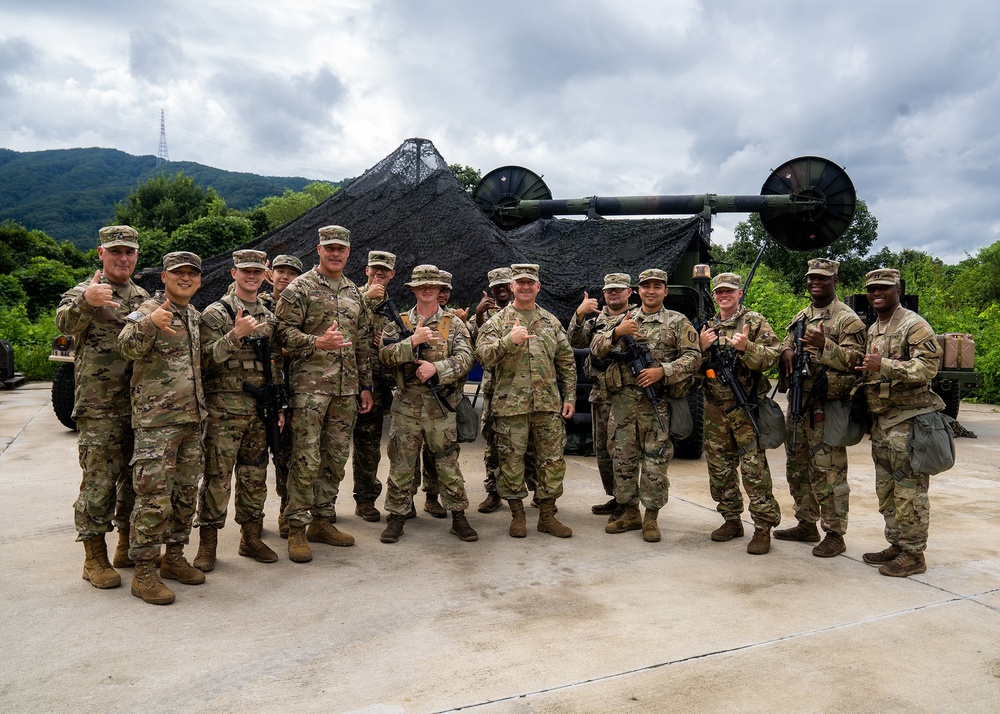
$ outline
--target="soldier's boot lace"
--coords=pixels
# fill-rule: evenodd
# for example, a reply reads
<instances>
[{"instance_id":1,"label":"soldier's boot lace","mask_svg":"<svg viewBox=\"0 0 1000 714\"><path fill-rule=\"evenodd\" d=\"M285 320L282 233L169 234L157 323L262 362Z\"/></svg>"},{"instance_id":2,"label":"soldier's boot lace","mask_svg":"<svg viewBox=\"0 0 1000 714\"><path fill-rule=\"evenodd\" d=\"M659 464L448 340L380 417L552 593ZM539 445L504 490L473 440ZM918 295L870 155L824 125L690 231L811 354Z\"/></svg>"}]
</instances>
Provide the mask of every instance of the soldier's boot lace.
<instances>
[{"instance_id":1,"label":"soldier's boot lace","mask_svg":"<svg viewBox=\"0 0 1000 714\"><path fill-rule=\"evenodd\" d=\"M436 518L444 518L447 516L447 512L439 502L437 494L427 494L423 510Z\"/></svg>"},{"instance_id":2,"label":"soldier's boot lace","mask_svg":"<svg viewBox=\"0 0 1000 714\"><path fill-rule=\"evenodd\" d=\"M306 531L306 537L309 542L317 542L331 545L344 547L354 545L355 541L354 537L346 533L340 531L330 523L329 519L321 517L319 518L314 517Z\"/></svg>"},{"instance_id":3,"label":"soldier's boot lace","mask_svg":"<svg viewBox=\"0 0 1000 714\"><path fill-rule=\"evenodd\" d=\"M605 529L606 533L613 534L619 534L634 530L640 530L642 527L642 518L637 505L632 504L628 504L620 516L606 525Z\"/></svg>"},{"instance_id":4,"label":"soldier's boot lace","mask_svg":"<svg viewBox=\"0 0 1000 714\"><path fill-rule=\"evenodd\" d=\"M165 553L160 564L160 576L164 579L173 579L184 584L195 585L204 583L206 579L204 572L192 566L185 558L183 552L183 544L173 543L166 546Z\"/></svg>"},{"instance_id":5,"label":"soldier's boot lace","mask_svg":"<svg viewBox=\"0 0 1000 714\"><path fill-rule=\"evenodd\" d=\"M646 508L642 524L642 530L643 540L647 542L659 542L661 539L661 534L657 523L658 509L650 509Z\"/></svg>"},{"instance_id":6,"label":"soldier's boot lace","mask_svg":"<svg viewBox=\"0 0 1000 714\"><path fill-rule=\"evenodd\" d=\"M508 502L511 512L512 518L509 528L509 534L511 537L520 538L526 537L527 533L526 528L526 518L522 499L509 499Z\"/></svg>"},{"instance_id":7,"label":"soldier's boot lace","mask_svg":"<svg viewBox=\"0 0 1000 714\"><path fill-rule=\"evenodd\" d=\"M272 563L278 560L277 554L260 539L263 526L262 520L254 520L241 525L241 538L238 551L239 555L254 558L257 562L266 563Z\"/></svg>"},{"instance_id":8,"label":"soldier's boot lace","mask_svg":"<svg viewBox=\"0 0 1000 714\"><path fill-rule=\"evenodd\" d=\"M902 549L896 544L892 544L887 548L878 552L863 553L862 559L867 563L871 565L882 565L890 562L902 553Z\"/></svg>"},{"instance_id":9,"label":"soldier's boot lace","mask_svg":"<svg viewBox=\"0 0 1000 714\"><path fill-rule=\"evenodd\" d=\"M174 602L175 598L174 594L161 580L155 560L140 560L135 562L135 571L131 585L131 593L135 596L150 604L165 605Z\"/></svg>"},{"instance_id":10,"label":"soldier's boot lace","mask_svg":"<svg viewBox=\"0 0 1000 714\"><path fill-rule=\"evenodd\" d=\"M128 554L129 548L129 533L128 529L123 530L119 529L118 534L118 540L113 557L112 564L114 568L130 568L134 566L134 562L130 559Z\"/></svg>"},{"instance_id":11,"label":"soldier's boot lace","mask_svg":"<svg viewBox=\"0 0 1000 714\"><path fill-rule=\"evenodd\" d=\"M539 507L540 511L537 526L537 531L551 534L560 538L568 538L572 536L572 530L556 519L555 515L557 511L555 498L539 499Z\"/></svg>"},{"instance_id":12,"label":"soldier's boot lace","mask_svg":"<svg viewBox=\"0 0 1000 714\"><path fill-rule=\"evenodd\" d=\"M817 557L832 558L846 551L846 544L842 535L834 532L827 532L823 541L812 549L812 554Z\"/></svg>"},{"instance_id":13,"label":"soldier's boot lace","mask_svg":"<svg viewBox=\"0 0 1000 714\"><path fill-rule=\"evenodd\" d=\"M290 560L297 563L304 563L312 560L312 555L311 550L306 539L306 527L289 524L288 543L288 555Z\"/></svg>"},{"instance_id":14,"label":"soldier's boot lace","mask_svg":"<svg viewBox=\"0 0 1000 714\"><path fill-rule=\"evenodd\" d=\"M121 586L121 577L112 567L108 559L107 548L104 533L99 536L84 540L85 554L85 561L83 569L82 578L88 581L95 587L101 589L109 589Z\"/></svg>"},{"instance_id":15,"label":"soldier's boot lace","mask_svg":"<svg viewBox=\"0 0 1000 714\"><path fill-rule=\"evenodd\" d=\"M380 541L384 543L396 543L403 533L405 517L397 514L389 513L386 519L387 524L380 536Z\"/></svg>"},{"instance_id":16,"label":"soldier's boot lace","mask_svg":"<svg viewBox=\"0 0 1000 714\"><path fill-rule=\"evenodd\" d=\"M820 537L818 529L815 523L799 521L796 526L786 529L775 530L773 534L776 539L783 540L814 543L820 542Z\"/></svg>"},{"instance_id":17,"label":"soldier's boot lace","mask_svg":"<svg viewBox=\"0 0 1000 714\"><path fill-rule=\"evenodd\" d=\"M199 546L193 564L194 567L203 572L211 572L215 568L217 557L217 549L218 529L212 526L203 526L199 528Z\"/></svg>"},{"instance_id":18,"label":"soldier's boot lace","mask_svg":"<svg viewBox=\"0 0 1000 714\"><path fill-rule=\"evenodd\" d=\"M460 540L467 542L478 541L478 534L470 525L463 511L452 511L452 525L449 533L458 536Z\"/></svg>"},{"instance_id":19,"label":"soldier's boot lace","mask_svg":"<svg viewBox=\"0 0 1000 714\"><path fill-rule=\"evenodd\" d=\"M750 542L747 547L747 554L758 555L769 553L771 539L770 534L771 530L771 526L757 526Z\"/></svg>"},{"instance_id":20,"label":"soldier's boot lace","mask_svg":"<svg viewBox=\"0 0 1000 714\"><path fill-rule=\"evenodd\" d=\"M718 542L725 542L737 537L744 537L744 529L742 521L738 519L727 519L723 525L716 529L711 534L711 540Z\"/></svg>"},{"instance_id":21,"label":"soldier's boot lace","mask_svg":"<svg viewBox=\"0 0 1000 714\"><path fill-rule=\"evenodd\" d=\"M503 502L497 491L489 491L486 498L479 504L478 509L479 513L491 513L497 510L501 506Z\"/></svg>"},{"instance_id":22,"label":"soldier's boot lace","mask_svg":"<svg viewBox=\"0 0 1000 714\"><path fill-rule=\"evenodd\" d=\"M906 577L926 572L926 564L924 556L922 552L916 553L901 551L893 560L881 566L879 569L880 574L892 577Z\"/></svg>"}]
</instances>

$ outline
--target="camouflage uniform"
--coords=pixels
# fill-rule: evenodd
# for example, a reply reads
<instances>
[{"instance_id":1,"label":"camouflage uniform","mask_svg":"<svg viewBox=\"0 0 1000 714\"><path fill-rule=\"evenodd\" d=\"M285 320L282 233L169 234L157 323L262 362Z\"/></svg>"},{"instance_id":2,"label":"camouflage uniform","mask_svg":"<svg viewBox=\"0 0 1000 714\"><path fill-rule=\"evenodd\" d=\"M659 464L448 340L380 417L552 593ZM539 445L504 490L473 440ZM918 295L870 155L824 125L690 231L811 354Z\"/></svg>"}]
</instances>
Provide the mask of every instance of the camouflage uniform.
<instances>
[{"instance_id":1,"label":"camouflage uniform","mask_svg":"<svg viewBox=\"0 0 1000 714\"><path fill-rule=\"evenodd\" d=\"M497 491L503 499L523 499L527 494L524 457L530 439L534 442L537 458L537 482L536 495L539 500L558 498L562 494L565 469L564 450L566 439L565 427L560 416L564 400L573 402L576 390L575 357L561 325L555 316L538 306L528 312L515 309L513 302L502 309L480 328L476 350L477 356L484 368L493 370L494 390L491 401L491 411L501 470ZM517 318L535 338L516 346L509 335Z\"/></svg>"},{"instance_id":2,"label":"camouflage uniform","mask_svg":"<svg viewBox=\"0 0 1000 714\"><path fill-rule=\"evenodd\" d=\"M466 511L468 504L464 483L458 462L456 417L452 410L443 415L431 391L415 376L405 377L402 367L414 363L415 357L409 338L400 340L398 327L390 322L383 331L380 358L383 363L394 370L397 387L393 396L388 454L390 461L390 472L385 504L388 513L403 517L411 511L416 469L422 446L426 445L432 456L440 482L442 506L449 511ZM436 315L424 320L423 325L437 332L442 339L433 341L424 350L421 358L435 364L443 394L449 405L455 407L462 396L461 386L473 362L471 342L467 327L451 311L438 308ZM405 317L411 327L417 325L420 319L415 307ZM447 340L443 339L447 329Z\"/></svg>"},{"instance_id":3,"label":"camouflage uniform","mask_svg":"<svg viewBox=\"0 0 1000 714\"><path fill-rule=\"evenodd\" d=\"M286 409L286 420L285 427L281 431L281 438L274 460L276 493L279 497L282 509L287 499L287 479L292 452L291 409ZM281 267L290 267L298 271L299 276L303 271L303 265L301 260L295 256L284 254L275 257L272 263L272 270ZM290 358L283 355L281 362L281 376L285 383L287 394L291 393L289 377ZM272 293L262 293L258 295L266 307L273 312L275 300Z\"/></svg>"},{"instance_id":4,"label":"camouflage uniform","mask_svg":"<svg viewBox=\"0 0 1000 714\"><path fill-rule=\"evenodd\" d=\"M749 508L755 527L771 528L780 522L780 508L772 492L772 481L765 451L759 448L750 422L744 410L736 406L731 390L714 379L707 379L705 383L706 404L705 417L705 443L711 494L719 512L728 521L738 521L743 511L743 499L740 491L737 469L741 471L743 484L749 503ZM716 315L708 324L718 334L720 349L731 349L728 344L734 334L748 325L748 346L744 353L733 351L736 376L749 398L765 396L770 388L769 380L762 373L777 361L779 340L764 316L740 306L727 321ZM706 366L711 354L705 353Z\"/></svg>"},{"instance_id":5,"label":"camouflage uniform","mask_svg":"<svg viewBox=\"0 0 1000 714\"><path fill-rule=\"evenodd\" d=\"M824 404L831 400L850 400L851 389L857 380L855 369L864 351L865 327L854 311L835 298L833 302L822 308L808 307L800 311L790 323L779 352L794 349L792 326L800 320L805 320L805 329L816 329L820 321L826 337L825 345L816 356L810 356L810 376L804 380L803 389L804 418L797 422L792 419L790 404L786 424L786 477L794 504L795 517L799 522L814 524L822 519L822 529L842 536L847 532L849 497L847 448L824 443ZM814 393L814 384L819 371L823 369L828 387L824 394Z\"/></svg>"},{"instance_id":6,"label":"camouflage uniform","mask_svg":"<svg viewBox=\"0 0 1000 714\"><path fill-rule=\"evenodd\" d=\"M282 292L275 310L279 342L291 353L292 416L291 423L294 454L288 479L288 500L285 515L289 525L306 526L316 517L335 520L335 503L345 472L351 437L358 409L358 395L362 389L371 389L371 369L369 358L371 339L371 316L356 285L346 275L336 281L315 268L298 277ZM333 351L317 349L314 342L336 321L350 345Z\"/></svg>"},{"instance_id":7,"label":"camouflage uniform","mask_svg":"<svg viewBox=\"0 0 1000 714\"><path fill-rule=\"evenodd\" d=\"M866 352L882 354L881 371L871 376L864 386L873 421L871 436L879 510L885 521L885 538L890 544L898 546L905 553L921 553L926 549L929 523L929 474L911 472L909 468L908 443L913 417L943 409L943 401L930 390L930 382L938 371L941 352L930 325L919 315L900 306L892 316L891 331L877 321L867 331Z\"/></svg>"},{"instance_id":8,"label":"camouflage uniform","mask_svg":"<svg viewBox=\"0 0 1000 714\"><path fill-rule=\"evenodd\" d=\"M158 555L160 544L184 544L188 542L195 511L198 478L203 473L202 425L207 415L201 378L199 329L201 316L191 304L183 308L171 304L173 318L169 326L176 334L170 335L158 330L149 317L165 300L159 293L129 315L118 339L118 347L122 354L134 362L131 381L132 423L136 434L134 455L132 460L136 502L132 515L130 558L136 561L153 559Z\"/></svg>"},{"instance_id":9,"label":"camouflage uniform","mask_svg":"<svg viewBox=\"0 0 1000 714\"><path fill-rule=\"evenodd\" d=\"M253 337L272 337L270 357L280 363L280 350L273 341L275 321L273 314L258 300L250 304L231 293L206 308L202 315L200 333L204 387L209 412L205 438L205 473L198 491L198 526L224 528L234 466L236 473L235 521L240 525L264 519L263 509L266 498L267 439L265 427L258 416L254 398L243 390L244 381L258 388L264 385L264 367L246 338L239 338L234 334L235 316L242 307L243 316L251 316L266 327L258 328Z\"/></svg>"},{"instance_id":10,"label":"camouflage uniform","mask_svg":"<svg viewBox=\"0 0 1000 714\"><path fill-rule=\"evenodd\" d=\"M605 370L604 383L611 399L611 412L608 426L609 446L613 451L615 482L614 494L619 505L635 505L639 500L646 509L655 511L667 504L669 484L667 473L668 463L674 452L669 432L669 413L664 414L667 430L660 430L653 405L620 359L615 361ZM663 382L654 389L662 393L665 386L692 380L701 364L701 357L697 334L689 321L681 314L661 307L657 312L647 315L640 307L629 311L627 316L638 323L639 331L634 340L648 348L653 365L664 369ZM617 342L612 331L626 316L620 316L605 329L596 333L591 344L592 354L598 358L610 358Z\"/></svg>"},{"instance_id":11,"label":"camouflage uniform","mask_svg":"<svg viewBox=\"0 0 1000 714\"><path fill-rule=\"evenodd\" d=\"M83 474L79 496L74 504L74 519L79 541L102 536L112 529L112 523L124 534L128 533L130 516L135 500L130 463L134 444L129 389L132 366L117 348L117 339L128 315L149 298L148 293L131 281L123 285L117 285L102 277L100 282L111 286L117 307L105 306L95 308L85 301L84 294L92 281L84 281L64 294L56 312L56 325L60 331L75 338L74 372L75 380L75 400L73 414L77 424L79 461Z\"/></svg>"}]
</instances>

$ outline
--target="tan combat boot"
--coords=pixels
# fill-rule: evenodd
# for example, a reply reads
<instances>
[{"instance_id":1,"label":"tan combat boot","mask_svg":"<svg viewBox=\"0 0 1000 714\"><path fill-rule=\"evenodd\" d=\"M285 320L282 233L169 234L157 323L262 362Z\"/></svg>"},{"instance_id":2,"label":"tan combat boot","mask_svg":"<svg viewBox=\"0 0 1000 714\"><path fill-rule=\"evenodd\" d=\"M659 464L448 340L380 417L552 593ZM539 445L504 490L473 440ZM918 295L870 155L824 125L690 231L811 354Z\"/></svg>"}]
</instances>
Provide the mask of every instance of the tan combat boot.
<instances>
[{"instance_id":1,"label":"tan combat boot","mask_svg":"<svg viewBox=\"0 0 1000 714\"><path fill-rule=\"evenodd\" d=\"M560 538L567 538L572 536L572 530L560 522L555 517L556 507L554 498L539 500L539 506L540 512L537 527L538 532L549 533Z\"/></svg>"},{"instance_id":2,"label":"tan combat boot","mask_svg":"<svg viewBox=\"0 0 1000 714\"><path fill-rule=\"evenodd\" d=\"M501 506L503 502L497 491L489 491L486 498L479 505L477 510L481 513L491 513L497 510Z\"/></svg>"},{"instance_id":3,"label":"tan combat boot","mask_svg":"<svg viewBox=\"0 0 1000 714\"><path fill-rule=\"evenodd\" d=\"M162 582L154 560L140 560L135 562L135 571L131 585L131 593L150 604L165 605L174 602L176 595Z\"/></svg>"},{"instance_id":4,"label":"tan combat boot","mask_svg":"<svg viewBox=\"0 0 1000 714\"><path fill-rule=\"evenodd\" d=\"M815 523L799 521L796 526L786 529L776 530L773 535L776 539L794 541L816 543L820 542L820 537L818 529Z\"/></svg>"},{"instance_id":5,"label":"tan combat boot","mask_svg":"<svg viewBox=\"0 0 1000 714\"><path fill-rule=\"evenodd\" d=\"M716 529L711 534L711 540L717 542L725 542L737 537L744 537L744 531L743 523L738 519L731 519L724 521L723 525Z\"/></svg>"},{"instance_id":6,"label":"tan combat boot","mask_svg":"<svg viewBox=\"0 0 1000 714\"><path fill-rule=\"evenodd\" d=\"M452 511L452 526L449 532L459 537L460 540L467 542L478 541L478 535L468 522L464 512L462 511Z\"/></svg>"},{"instance_id":7,"label":"tan combat boot","mask_svg":"<svg viewBox=\"0 0 1000 714\"><path fill-rule=\"evenodd\" d=\"M642 519L637 505L626 505L624 512L617 518L606 525L605 529L606 533L613 534L619 534L634 530L640 530L642 527Z\"/></svg>"},{"instance_id":8,"label":"tan combat boot","mask_svg":"<svg viewBox=\"0 0 1000 714\"><path fill-rule=\"evenodd\" d=\"M423 510L436 518L444 518L447 516L447 512L439 502L437 494L427 494Z\"/></svg>"},{"instance_id":9,"label":"tan combat boot","mask_svg":"<svg viewBox=\"0 0 1000 714\"><path fill-rule=\"evenodd\" d=\"M194 567L203 572L210 572L215 569L216 562L218 530L213 526L203 526L199 528L199 546L193 563Z\"/></svg>"},{"instance_id":10,"label":"tan combat boot","mask_svg":"<svg viewBox=\"0 0 1000 714\"><path fill-rule=\"evenodd\" d=\"M755 555L766 554L770 551L770 536L771 526L757 526L753 536L747 547L747 553Z\"/></svg>"},{"instance_id":11,"label":"tan combat boot","mask_svg":"<svg viewBox=\"0 0 1000 714\"><path fill-rule=\"evenodd\" d=\"M643 540L647 542L659 542L661 539L661 534L657 523L658 509L646 509L642 524L642 530Z\"/></svg>"},{"instance_id":12,"label":"tan combat boot","mask_svg":"<svg viewBox=\"0 0 1000 714\"><path fill-rule=\"evenodd\" d=\"M358 502L356 505L355 514L368 522L378 522L381 518L381 513L377 510L372 502Z\"/></svg>"},{"instance_id":13,"label":"tan combat boot","mask_svg":"<svg viewBox=\"0 0 1000 714\"><path fill-rule=\"evenodd\" d=\"M108 559L107 548L104 534L82 541L85 548L85 561L83 569L82 578L90 582L95 588L104 589L119 587L121 583L121 577L112 567Z\"/></svg>"},{"instance_id":14,"label":"tan combat boot","mask_svg":"<svg viewBox=\"0 0 1000 714\"><path fill-rule=\"evenodd\" d=\"M288 555L290 560L297 563L304 563L312 560L312 555L311 550L306 539L306 527L289 524L288 543Z\"/></svg>"},{"instance_id":15,"label":"tan combat boot","mask_svg":"<svg viewBox=\"0 0 1000 714\"><path fill-rule=\"evenodd\" d=\"M241 524L241 538L238 551L239 555L254 558L257 562L266 563L272 563L278 560L278 555L261 540L261 534L263 526L262 520L256 520Z\"/></svg>"},{"instance_id":16,"label":"tan combat boot","mask_svg":"<svg viewBox=\"0 0 1000 714\"><path fill-rule=\"evenodd\" d=\"M188 563L183 554L183 544L173 543L166 546L165 552L160 564L160 576L164 579L173 579L184 584L195 585L204 583L206 579L204 572Z\"/></svg>"},{"instance_id":17,"label":"tan combat boot","mask_svg":"<svg viewBox=\"0 0 1000 714\"><path fill-rule=\"evenodd\" d=\"M327 518L314 518L306 530L306 539L310 542L315 542L344 547L354 545L355 541L354 537L346 533L340 531L334 526L330 522Z\"/></svg>"},{"instance_id":18,"label":"tan combat boot","mask_svg":"<svg viewBox=\"0 0 1000 714\"><path fill-rule=\"evenodd\" d=\"M883 565L879 569L879 573L886 576L895 577L905 577L926 572L926 564L924 556L922 552L911 552L901 551L893 560Z\"/></svg>"},{"instance_id":19,"label":"tan combat boot","mask_svg":"<svg viewBox=\"0 0 1000 714\"><path fill-rule=\"evenodd\" d=\"M880 566L892 561L904 551L896 544L891 544L889 547L882 551L863 554L862 558L867 564Z\"/></svg>"},{"instance_id":20,"label":"tan combat boot","mask_svg":"<svg viewBox=\"0 0 1000 714\"><path fill-rule=\"evenodd\" d=\"M517 538L522 538L526 537L526 518L522 499L509 499L508 502L512 516L512 520L509 529L509 536Z\"/></svg>"},{"instance_id":21,"label":"tan combat boot","mask_svg":"<svg viewBox=\"0 0 1000 714\"><path fill-rule=\"evenodd\" d=\"M842 535L832 532L827 532L823 541L812 549L812 554L817 557L822 557L827 558L834 557L846 551L846 545Z\"/></svg>"},{"instance_id":22,"label":"tan combat boot","mask_svg":"<svg viewBox=\"0 0 1000 714\"><path fill-rule=\"evenodd\" d=\"M387 524L386 527L380 535L380 541L383 543L396 543L403 533L405 518L406 517L389 513L386 520Z\"/></svg>"},{"instance_id":23,"label":"tan combat boot","mask_svg":"<svg viewBox=\"0 0 1000 714\"><path fill-rule=\"evenodd\" d=\"M118 530L118 542L116 546L112 561L113 568L130 568L134 566L134 562L128 557L129 545L129 530Z\"/></svg>"}]
</instances>

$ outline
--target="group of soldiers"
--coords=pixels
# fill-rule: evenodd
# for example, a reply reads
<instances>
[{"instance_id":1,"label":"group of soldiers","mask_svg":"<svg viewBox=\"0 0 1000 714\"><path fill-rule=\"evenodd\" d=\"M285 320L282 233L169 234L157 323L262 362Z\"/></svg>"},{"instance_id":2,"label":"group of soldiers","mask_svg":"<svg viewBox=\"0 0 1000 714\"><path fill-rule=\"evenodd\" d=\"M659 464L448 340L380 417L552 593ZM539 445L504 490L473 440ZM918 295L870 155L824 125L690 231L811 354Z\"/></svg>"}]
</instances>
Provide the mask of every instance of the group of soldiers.
<instances>
[{"instance_id":1,"label":"group of soldiers","mask_svg":"<svg viewBox=\"0 0 1000 714\"><path fill-rule=\"evenodd\" d=\"M846 447L826 429L828 411L861 393L867 397L878 498L889 548L863 556L887 576L907 576L925 571L929 477L907 468L911 418L943 408L929 386L940 358L931 327L900 304L899 273L889 268L868 273L866 288L879 320L868 329L836 296L838 263L823 259L809 260L807 284L811 304L796 316L782 341L763 316L742 306L742 277L724 272L711 281L717 313L697 330L685 316L664 307L669 276L653 267L637 277L638 306L631 305L632 278L623 272L605 275L602 307L586 293L567 328L536 302L541 286L538 265L517 264L488 271L489 290L474 310L449 309L451 275L430 264L415 266L409 283L416 305L400 315L385 289L395 275L393 253L370 251L364 286L343 274L350 255L350 231L337 225L319 229L317 266L307 272L295 256L235 251L228 294L199 313L190 302L201 284L201 259L185 251L163 256L163 291L152 297L132 281L138 255L138 232L126 225L100 229L100 271L62 296L56 325L76 339L76 417L83 479L74 510L78 539L86 546L83 578L102 590L122 584L116 568L135 567L131 592L148 603L167 604L176 598L163 579L197 585L214 569L230 499L241 531L239 554L267 564L279 557L262 539L268 450L274 454L280 532L293 563L312 560L311 542L350 547L355 539L336 527L336 502L352 450L355 515L374 523L382 518L375 504L383 489L378 477L384 416L390 416L383 544L399 541L423 480L426 513L451 520L450 532L464 542L479 539L465 515L470 505L459 463L458 421L466 378L476 359L482 366L485 497L478 510L488 514L507 502L511 537L527 536L525 500L538 508L537 530L566 539L573 531L556 518L565 474L565 421L574 415L577 375L573 347L589 348L594 442L602 484L609 499L591 510L608 517L607 534L640 531L645 542L659 542L658 515L669 499L667 469L684 417L686 395L699 380L705 382L705 441L711 494L724 521L710 536L719 543L743 536L741 479L755 530L746 552L769 553L771 537L814 544L813 555L830 558L844 552L849 496ZM789 376L803 354L809 366L800 387L809 396L786 421L787 474L797 525L779 531L779 508L753 407L767 399L771 366ZM200 545L192 563L182 552L196 526ZM261 395L287 392L287 400L268 412ZM118 529L118 545L110 560L104 534ZM729 371L716 374L724 357Z\"/></svg>"}]
</instances>

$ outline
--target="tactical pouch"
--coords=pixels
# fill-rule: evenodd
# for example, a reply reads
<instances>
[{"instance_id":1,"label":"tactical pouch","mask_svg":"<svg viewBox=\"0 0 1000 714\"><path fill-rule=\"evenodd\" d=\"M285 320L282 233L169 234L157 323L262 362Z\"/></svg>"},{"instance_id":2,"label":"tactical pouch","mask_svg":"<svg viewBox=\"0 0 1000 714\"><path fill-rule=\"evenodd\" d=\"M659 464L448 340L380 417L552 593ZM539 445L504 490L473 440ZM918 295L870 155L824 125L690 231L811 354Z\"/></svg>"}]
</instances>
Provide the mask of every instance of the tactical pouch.
<instances>
[{"instance_id":1,"label":"tactical pouch","mask_svg":"<svg viewBox=\"0 0 1000 714\"><path fill-rule=\"evenodd\" d=\"M772 398L764 396L759 399L757 414L757 421L761 434L758 440L758 446L763 450L776 448L784 444L786 437L785 417L780 407Z\"/></svg>"},{"instance_id":2,"label":"tactical pouch","mask_svg":"<svg viewBox=\"0 0 1000 714\"><path fill-rule=\"evenodd\" d=\"M468 397L464 396L458 402L455 409L456 414L457 440L460 443L470 443L475 442L479 434L480 421L478 416Z\"/></svg>"},{"instance_id":3,"label":"tactical pouch","mask_svg":"<svg viewBox=\"0 0 1000 714\"><path fill-rule=\"evenodd\" d=\"M693 433L694 427L694 423L689 404L686 397L668 398L669 408L669 433L672 438L680 440L687 438Z\"/></svg>"},{"instance_id":4,"label":"tactical pouch","mask_svg":"<svg viewBox=\"0 0 1000 714\"><path fill-rule=\"evenodd\" d=\"M831 446L838 447L853 446L861 441L867 430L867 424L853 416L854 406L852 401L828 399L824 405L823 442ZM857 394L864 394L860 390Z\"/></svg>"},{"instance_id":5,"label":"tactical pouch","mask_svg":"<svg viewBox=\"0 0 1000 714\"><path fill-rule=\"evenodd\" d=\"M910 472L934 475L950 469L954 466L955 460L954 435L951 427L940 411L913 416L908 444L909 464Z\"/></svg>"}]
</instances>

